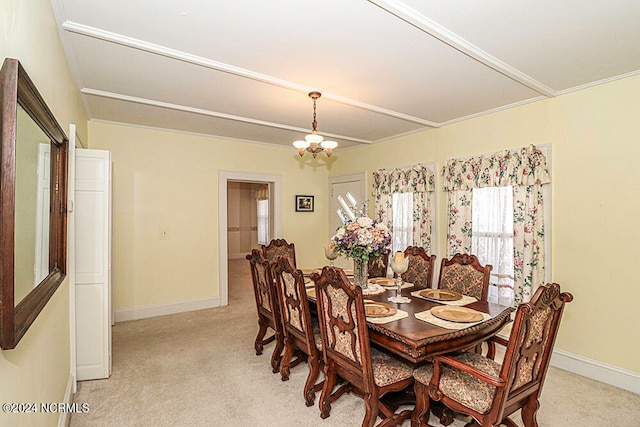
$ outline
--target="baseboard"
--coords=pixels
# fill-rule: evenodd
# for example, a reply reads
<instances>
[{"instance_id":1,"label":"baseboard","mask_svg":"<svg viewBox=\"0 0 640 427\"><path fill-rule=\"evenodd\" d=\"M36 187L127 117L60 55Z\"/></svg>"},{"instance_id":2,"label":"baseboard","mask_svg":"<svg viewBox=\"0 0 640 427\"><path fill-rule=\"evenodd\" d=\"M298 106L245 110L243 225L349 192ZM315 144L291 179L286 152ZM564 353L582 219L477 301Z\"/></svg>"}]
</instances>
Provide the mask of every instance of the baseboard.
<instances>
[{"instance_id":1,"label":"baseboard","mask_svg":"<svg viewBox=\"0 0 640 427\"><path fill-rule=\"evenodd\" d=\"M640 373L628 370L574 354L561 350L555 349L551 359L550 365L558 368L586 377L635 393L640 394Z\"/></svg>"},{"instance_id":2,"label":"baseboard","mask_svg":"<svg viewBox=\"0 0 640 427\"><path fill-rule=\"evenodd\" d=\"M220 306L219 297L184 301L173 302L164 304L126 308L115 312L115 323L121 322L135 320L185 312L217 307Z\"/></svg>"},{"instance_id":3,"label":"baseboard","mask_svg":"<svg viewBox=\"0 0 640 427\"><path fill-rule=\"evenodd\" d=\"M555 349L551 358L550 365L563 370L573 373L629 391L640 394L640 373L628 370L568 352L563 350ZM504 335L504 330L497 335L508 341L509 335Z\"/></svg>"},{"instance_id":4,"label":"baseboard","mask_svg":"<svg viewBox=\"0 0 640 427\"><path fill-rule=\"evenodd\" d=\"M73 374L70 374L68 380L64 395L63 402L69 406L73 403L73 397L74 379ZM58 427L65 427L69 426L70 421L71 413L70 411L60 411L58 423Z\"/></svg>"}]
</instances>

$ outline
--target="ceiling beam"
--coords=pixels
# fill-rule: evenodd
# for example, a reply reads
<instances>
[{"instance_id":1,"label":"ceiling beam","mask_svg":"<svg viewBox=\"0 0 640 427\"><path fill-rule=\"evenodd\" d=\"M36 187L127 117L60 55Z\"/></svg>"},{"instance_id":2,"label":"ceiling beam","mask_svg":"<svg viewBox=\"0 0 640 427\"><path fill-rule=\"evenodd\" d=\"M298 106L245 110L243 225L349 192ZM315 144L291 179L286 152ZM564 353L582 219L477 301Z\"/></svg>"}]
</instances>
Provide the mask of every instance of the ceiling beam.
<instances>
[{"instance_id":1,"label":"ceiling beam","mask_svg":"<svg viewBox=\"0 0 640 427\"><path fill-rule=\"evenodd\" d=\"M493 56L432 20L423 15L400 1L394 0L367 0L371 3L411 25L423 32L428 34L469 57L521 84L539 93L548 97L555 97L557 92L544 84Z\"/></svg>"},{"instance_id":2,"label":"ceiling beam","mask_svg":"<svg viewBox=\"0 0 640 427\"><path fill-rule=\"evenodd\" d=\"M280 129L304 133L308 133L309 129L297 127L239 116L176 104L153 100L94 89L88 88L81 88L81 94L112 99L139 104L185 112L201 115L231 120L246 123ZM372 144L373 141L341 135L337 134L322 132L322 136L365 144Z\"/></svg>"},{"instance_id":3,"label":"ceiling beam","mask_svg":"<svg viewBox=\"0 0 640 427\"><path fill-rule=\"evenodd\" d=\"M121 45L192 64L223 72L307 94L311 91L317 89L246 69L227 64L141 40L70 21L64 21L61 26L65 31L94 38L112 43ZM362 102L334 94L323 92L323 99L329 99L350 106L406 121L432 127L438 127L437 123L417 117Z\"/></svg>"}]
</instances>

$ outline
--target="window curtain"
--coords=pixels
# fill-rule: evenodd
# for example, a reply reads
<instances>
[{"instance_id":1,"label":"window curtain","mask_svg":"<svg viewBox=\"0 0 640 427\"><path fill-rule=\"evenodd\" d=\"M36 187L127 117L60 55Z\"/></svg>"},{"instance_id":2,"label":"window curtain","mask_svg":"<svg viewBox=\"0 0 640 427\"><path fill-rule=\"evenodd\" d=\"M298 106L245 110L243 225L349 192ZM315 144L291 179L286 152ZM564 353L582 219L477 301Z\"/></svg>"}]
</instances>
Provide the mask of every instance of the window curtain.
<instances>
[{"instance_id":1,"label":"window curtain","mask_svg":"<svg viewBox=\"0 0 640 427\"><path fill-rule=\"evenodd\" d=\"M514 305L528 301L533 292L544 283L544 233L542 186L550 182L545 156L537 147L531 145L516 151L505 151L486 156L479 156L464 160L456 159L448 160L442 169L443 188L447 193L449 222L447 248L450 256L461 249L469 254L471 247L472 212L472 188L507 186L513 186L514 221Z\"/></svg>"},{"instance_id":2,"label":"window curtain","mask_svg":"<svg viewBox=\"0 0 640 427\"><path fill-rule=\"evenodd\" d=\"M493 286L489 288L489 301L507 305L514 304L513 286L514 280L514 255L513 226L514 213L513 204L513 190L511 186L505 187L489 187L473 189L473 223L472 253L484 262L493 265L490 281Z\"/></svg>"},{"instance_id":3,"label":"window curtain","mask_svg":"<svg viewBox=\"0 0 640 427\"><path fill-rule=\"evenodd\" d=\"M409 246L413 245L413 193L394 193L392 196L394 210L397 215L394 215L393 220L392 247L391 252L392 254L398 251L403 251Z\"/></svg>"},{"instance_id":4,"label":"window curtain","mask_svg":"<svg viewBox=\"0 0 640 427\"><path fill-rule=\"evenodd\" d=\"M430 194L434 189L435 178L433 172L423 165L417 165L408 170L394 169L387 170L383 169L378 170L373 173L373 194L375 205L376 216L387 225L393 234L393 193L413 193L413 244L424 248L427 253L431 253L431 236L432 224L430 208Z\"/></svg>"}]
</instances>

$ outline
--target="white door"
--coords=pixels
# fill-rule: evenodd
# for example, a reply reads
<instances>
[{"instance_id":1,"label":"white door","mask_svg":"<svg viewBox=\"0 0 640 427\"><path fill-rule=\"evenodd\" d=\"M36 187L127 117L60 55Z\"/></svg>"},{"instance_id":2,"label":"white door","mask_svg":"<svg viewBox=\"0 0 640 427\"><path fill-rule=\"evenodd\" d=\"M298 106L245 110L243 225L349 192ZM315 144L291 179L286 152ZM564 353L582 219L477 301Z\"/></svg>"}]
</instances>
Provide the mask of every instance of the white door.
<instances>
[{"instance_id":1,"label":"white door","mask_svg":"<svg viewBox=\"0 0 640 427\"><path fill-rule=\"evenodd\" d=\"M329 178L329 234L328 239L335 234L336 229L341 226L342 222L336 212L341 206L336 197L341 196L346 200L346 192L350 193L356 200L359 206L362 206L367 196L365 190L365 175L363 171L362 173L352 174L347 175L333 176ZM334 261L334 265L342 268L353 269L353 261L340 257Z\"/></svg>"},{"instance_id":2,"label":"white door","mask_svg":"<svg viewBox=\"0 0 640 427\"><path fill-rule=\"evenodd\" d=\"M37 286L49 273L49 217L50 195L50 144L44 144L40 143L38 148L37 173L37 193L35 231L36 229L35 262L34 280L33 287Z\"/></svg>"},{"instance_id":3,"label":"white door","mask_svg":"<svg viewBox=\"0 0 640 427\"><path fill-rule=\"evenodd\" d=\"M110 153L104 150L76 149L75 176L75 261L76 345L77 380L108 378L111 372L111 225L111 166Z\"/></svg>"}]
</instances>

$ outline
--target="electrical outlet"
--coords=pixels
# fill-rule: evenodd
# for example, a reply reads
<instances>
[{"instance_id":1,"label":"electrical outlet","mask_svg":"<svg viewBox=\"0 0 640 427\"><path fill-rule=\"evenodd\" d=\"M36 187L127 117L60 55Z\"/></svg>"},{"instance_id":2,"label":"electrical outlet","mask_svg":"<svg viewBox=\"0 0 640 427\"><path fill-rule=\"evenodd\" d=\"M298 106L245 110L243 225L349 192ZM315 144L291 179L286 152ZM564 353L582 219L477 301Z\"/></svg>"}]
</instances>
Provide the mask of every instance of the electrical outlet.
<instances>
[{"instance_id":1,"label":"electrical outlet","mask_svg":"<svg viewBox=\"0 0 640 427\"><path fill-rule=\"evenodd\" d=\"M160 230L160 240L169 240L170 238L170 231L168 227L161 227Z\"/></svg>"}]
</instances>

